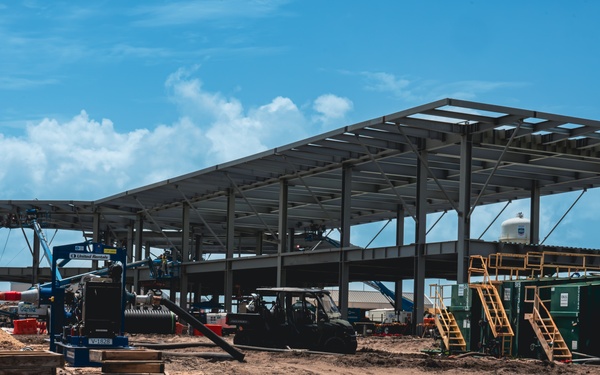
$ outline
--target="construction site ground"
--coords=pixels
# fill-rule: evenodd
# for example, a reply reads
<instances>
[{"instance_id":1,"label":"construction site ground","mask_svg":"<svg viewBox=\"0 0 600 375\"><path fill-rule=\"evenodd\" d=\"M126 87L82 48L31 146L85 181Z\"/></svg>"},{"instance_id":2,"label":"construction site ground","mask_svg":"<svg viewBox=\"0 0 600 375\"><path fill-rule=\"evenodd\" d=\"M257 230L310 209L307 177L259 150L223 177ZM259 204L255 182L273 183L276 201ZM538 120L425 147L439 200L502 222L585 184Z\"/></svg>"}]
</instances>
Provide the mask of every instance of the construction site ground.
<instances>
[{"instance_id":1,"label":"construction site ground","mask_svg":"<svg viewBox=\"0 0 600 375\"><path fill-rule=\"evenodd\" d=\"M497 359L492 357L475 355L443 356L438 354L427 354L423 351L434 351L439 348L433 339L408 336L395 337L358 337L358 352L354 355L317 354L302 351L273 352L242 349L245 354L244 362L226 358L228 356L221 348L214 346L206 337L183 335L129 334L130 346L142 348L149 343L157 344L190 343L206 345L176 349L161 349L165 366L165 374L174 375L207 374L234 374L238 375L279 374L341 374L364 375L395 374L525 374L600 374L600 366L559 363L533 359ZM0 350L49 350L48 335L11 335L0 329ZM100 368L89 367L83 368L74 368L67 364L65 368L59 370L57 374L101 374ZM227 336L224 340L231 342L233 336Z\"/></svg>"}]
</instances>

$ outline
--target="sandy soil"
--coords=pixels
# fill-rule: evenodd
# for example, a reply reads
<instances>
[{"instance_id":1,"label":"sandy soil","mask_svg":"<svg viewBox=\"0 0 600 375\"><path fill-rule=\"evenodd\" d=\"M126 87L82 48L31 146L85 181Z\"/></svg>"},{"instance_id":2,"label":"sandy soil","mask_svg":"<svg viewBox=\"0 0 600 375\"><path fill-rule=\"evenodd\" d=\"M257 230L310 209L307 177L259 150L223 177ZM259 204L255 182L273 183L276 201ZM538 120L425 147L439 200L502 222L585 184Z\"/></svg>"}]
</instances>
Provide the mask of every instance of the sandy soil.
<instances>
[{"instance_id":1,"label":"sandy soil","mask_svg":"<svg viewBox=\"0 0 600 375\"><path fill-rule=\"evenodd\" d=\"M450 357L424 353L423 350L436 350L436 343L431 338L397 337L359 337L358 352L354 355L314 354L303 351L269 352L244 349L245 359L241 362L232 359L221 349L212 345L210 341L203 337L164 335L129 335L130 345L142 348L149 344L190 343L200 346L177 349L162 349L165 366L165 373L171 375L216 374L256 375L261 374L333 374L340 373L354 375L412 374L499 374L600 374L600 366L554 363L530 359L499 359L478 356ZM40 350L48 350L47 335L21 335L11 336L0 330L0 350L20 350L24 347ZM100 374L100 368L73 368L68 366L58 372L63 375ZM231 342L232 337L228 336L225 341Z\"/></svg>"}]
</instances>

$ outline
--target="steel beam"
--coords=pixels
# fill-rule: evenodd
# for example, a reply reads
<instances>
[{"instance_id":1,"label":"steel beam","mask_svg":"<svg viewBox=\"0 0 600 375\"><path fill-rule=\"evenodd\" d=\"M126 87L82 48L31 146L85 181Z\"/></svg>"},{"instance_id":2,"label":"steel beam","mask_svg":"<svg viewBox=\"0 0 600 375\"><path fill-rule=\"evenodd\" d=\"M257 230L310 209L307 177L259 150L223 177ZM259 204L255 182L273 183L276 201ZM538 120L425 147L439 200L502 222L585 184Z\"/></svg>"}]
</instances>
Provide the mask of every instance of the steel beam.
<instances>
[{"instance_id":1,"label":"steel beam","mask_svg":"<svg viewBox=\"0 0 600 375\"><path fill-rule=\"evenodd\" d=\"M471 202L472 188L472 138L470 134L464 134L461 143L460 173L459 186L459 207L457 217L458 221L457 225L458 231L457 235L458 241L457 268L457 283L466 283L468 275L468 263L469 259L470 229Z\"/></svg>"},{"instance_id":2,"label":"steel beam","mask_svg":"<svg viewBox=\"0 0 600 375\"><path fill-rule=\"evenodd\" d=\"M414 277L414 293L413 328L416 332L416 326L423 322L425 286L425 253L426 241L427 219L427 180L428 182L426 159L427 161L427 150L419 149L419 160L417 172L417 211L416 216L417 220L415 228L415 246L414 269L413 273Z\"/></svg>"}]
</instances>

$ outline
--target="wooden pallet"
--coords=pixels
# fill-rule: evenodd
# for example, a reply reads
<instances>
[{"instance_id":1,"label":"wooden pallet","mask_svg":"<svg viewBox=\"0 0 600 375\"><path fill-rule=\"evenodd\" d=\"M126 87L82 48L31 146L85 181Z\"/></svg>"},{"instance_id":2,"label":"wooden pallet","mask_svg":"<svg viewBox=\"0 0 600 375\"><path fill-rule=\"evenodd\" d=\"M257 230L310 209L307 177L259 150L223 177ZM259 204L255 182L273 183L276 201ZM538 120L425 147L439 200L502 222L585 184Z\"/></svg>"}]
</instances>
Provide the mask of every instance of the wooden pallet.
<instances>
[{"instance_id":1,"label":"wooden pallet","mask_svg":"<svg viewBox=\"0 0 600 375\"><path fill-rule=\"evenodd\" d=\"M65 364L64 355L47 351L0 351L0 375L55 375L57 368L63 368Z\"/></svg>"},{"instance_id":2,"label":"wooden pallet","mask_svg":"<svg viewBox=\"0 0 600 375\"><path fill-rule=\"evenodd\" d=\"M164 374L164 363L162 359L162 354L160 351L148 350L90 350L89 357L91 362L98 362L102 364L102 373L106 375L111 374L126 374L130 375L139 374Z\"/></svg>"}]
</instances>

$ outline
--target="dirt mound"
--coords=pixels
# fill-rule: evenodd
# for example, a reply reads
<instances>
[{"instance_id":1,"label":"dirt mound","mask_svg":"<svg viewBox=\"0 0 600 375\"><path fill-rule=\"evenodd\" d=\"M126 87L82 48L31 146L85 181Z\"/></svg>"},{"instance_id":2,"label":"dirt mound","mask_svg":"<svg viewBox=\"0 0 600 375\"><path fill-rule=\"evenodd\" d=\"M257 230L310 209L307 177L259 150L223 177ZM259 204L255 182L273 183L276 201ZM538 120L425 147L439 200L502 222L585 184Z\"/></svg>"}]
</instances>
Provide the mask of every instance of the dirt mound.
<instances>
[{"instance_id":1,"label":"dirt mound","mask_svg":"<svg viewBox=\"0 0 600 375\"><path fill-rule=\"evenodd\" d=\"M20 341L16 339L10 334L3 329L0 329L0 350L20 350L27 345L25 345L25 344Z\"/></svg>"}]
</instances>

